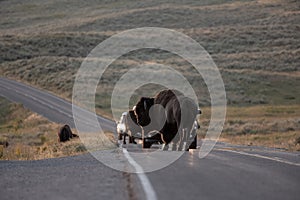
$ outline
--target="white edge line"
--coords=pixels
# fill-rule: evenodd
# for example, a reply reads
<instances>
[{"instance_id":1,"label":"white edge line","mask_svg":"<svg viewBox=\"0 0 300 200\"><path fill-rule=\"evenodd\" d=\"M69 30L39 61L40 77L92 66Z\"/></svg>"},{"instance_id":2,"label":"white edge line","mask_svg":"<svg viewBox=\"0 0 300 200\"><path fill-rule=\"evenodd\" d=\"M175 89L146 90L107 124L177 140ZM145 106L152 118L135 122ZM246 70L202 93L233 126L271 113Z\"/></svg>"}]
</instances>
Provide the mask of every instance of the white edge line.
<instances>
[{"instance_id":1,"label":"white edge line","mask_svg":"<svg viewBox=\"0 0 300 200\"><path fill-rule=\"evenodd\" d=\"M128 151L124 148L122 148L123 150L123 152L128 161L135 169L137 173L137 175L142 185L144 191L146 195L146 199L149 200L157 200L157 196L151 184L151 183L146 175L143 170L141 166L129 155Z\"/></svg>"},{"instance_id":2,"label":"white edge line","mask_svg":"<svg viewBox=\"0 0 300 200\"><path fill-rule=\"evenodd\" d=\"M215 149L218 151L222 151L236 153L238 154L250 156L260 158L266 159L279 162L282 163L283 163L296 166L300 166L300 163L296 163L288 161L282 159L269 157L257 154L252 154L244 152L242 152L226 149Z\"/></svg>"}]
</instances>

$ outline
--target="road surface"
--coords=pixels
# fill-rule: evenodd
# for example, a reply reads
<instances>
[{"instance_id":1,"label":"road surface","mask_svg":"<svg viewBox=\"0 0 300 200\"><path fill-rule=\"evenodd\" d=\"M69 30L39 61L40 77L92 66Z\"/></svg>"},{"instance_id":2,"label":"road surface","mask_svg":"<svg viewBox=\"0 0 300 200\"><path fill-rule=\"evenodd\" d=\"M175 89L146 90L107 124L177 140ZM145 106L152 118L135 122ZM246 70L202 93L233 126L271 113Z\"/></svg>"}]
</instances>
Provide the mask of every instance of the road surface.
<instances>
[{"instance_id":1,"label":"road surface","mask_svg":"<svg viewBox=\"0 0 300 200\"><path fill-rule=\"evenodd\" d=\"M165 168L154 172L142 174L131 174L114 170L104 165L88 153L80 156L32 161L0 161L0 168L1 177L0 186L0 194L1 200L7 199L11 200L18 199L100 199L175 199L239 199L268 199L273 200L280 199L299 199L300 177L300 154L284 152L277 149L258 147L249 147L232 145L224 143L218 143L205 159L198 159L198 150L187 152L179 159ZM0 78L0 95L10 100L21 103L26 107L54 122L67 123L74 126L71 104L51 94L11 80ZM104 118L98 117L99 123L108 130L115 130L115 123Z\"/></svg>"}]
</instances>

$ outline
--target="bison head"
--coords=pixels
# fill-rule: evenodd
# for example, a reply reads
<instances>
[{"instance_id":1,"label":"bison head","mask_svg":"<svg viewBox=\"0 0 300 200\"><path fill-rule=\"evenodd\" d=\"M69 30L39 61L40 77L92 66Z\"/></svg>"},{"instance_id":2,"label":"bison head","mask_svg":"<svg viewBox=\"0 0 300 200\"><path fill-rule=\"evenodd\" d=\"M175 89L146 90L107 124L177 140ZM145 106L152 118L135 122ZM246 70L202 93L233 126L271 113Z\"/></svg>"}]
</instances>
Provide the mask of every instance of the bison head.
<instances>
[{"instance_id":1,"label":"bison head","mask_svg":"<svg viewBox=\"0 0 300 200\"><path fill-rule=\"evenodd\" d=\"M128 112L129 114L128 118L130 115L130 119L136 124L137 124L137 119L135 114L133 110L131 110Z\"/></svg>"},{"instance_id":2,"label":"bison head","mask_svg":"<svg viewBox=\"0 0 300 200\"><path fill-rule=\"evenodd\" d=\"M141 126L148 126L146 125L150 124L151 120L149 115L149 111L151 106L154 105L154 98L145 97L141 97L137 104L136 105L134 111L136 115L137 119L137 123Z\"/></svg>"}]
</instances>

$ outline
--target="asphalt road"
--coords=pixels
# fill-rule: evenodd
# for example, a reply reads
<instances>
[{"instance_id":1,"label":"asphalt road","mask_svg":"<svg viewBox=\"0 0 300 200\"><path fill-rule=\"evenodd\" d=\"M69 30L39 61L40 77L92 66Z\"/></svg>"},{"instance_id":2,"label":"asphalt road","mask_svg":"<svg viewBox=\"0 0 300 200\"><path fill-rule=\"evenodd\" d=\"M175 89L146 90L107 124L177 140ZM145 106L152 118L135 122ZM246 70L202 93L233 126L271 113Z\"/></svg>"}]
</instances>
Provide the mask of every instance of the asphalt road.
<instances>
[{"instance_id":1,"label":"asphalt road","mask_svg":"<svg viewBox=\"0 0 300 200\"><path fill-rule=\"evenodd\" d=\"M198 150L187 152L172 164L160 170L144 174L131 174L114 170L104 165L89 154L78 156L37 161L0 161L0 199L44 199L168 199L240 199L299 199L300 177L300 154L283 152L277 149L258 147L250 147L231 145L218 142L214 149L203 159L198 159ZM25 107L46 117L53 122L66 123L74 126L71 104L50 94L11 80L0 78L0 95L16 102L23 103ZM115 123L103 118L99 117L99 123L108 130L114 130ZM124 168L128 166L128 162L124 162Z\"/></svg>"},{"instance_id":2,"label":"asphalt road","mask_svg":"<svg viewBox=\"0 0 300 200\"><path fill-rule=\"evenodd\" d=\"M49 93L12 80L0 78L0 95L10 100L15 102L22 103L26 107L35 112L47 118L51 121L58 123L65 124L69 124L73 129L75 126L72 113L72 104L60 98ZM115 131L116 124L110 120L102 117L98 116L98 120L104 130ZM87 115L91 113L87 112L83 113Z\"/></svg>"}]
</instances>

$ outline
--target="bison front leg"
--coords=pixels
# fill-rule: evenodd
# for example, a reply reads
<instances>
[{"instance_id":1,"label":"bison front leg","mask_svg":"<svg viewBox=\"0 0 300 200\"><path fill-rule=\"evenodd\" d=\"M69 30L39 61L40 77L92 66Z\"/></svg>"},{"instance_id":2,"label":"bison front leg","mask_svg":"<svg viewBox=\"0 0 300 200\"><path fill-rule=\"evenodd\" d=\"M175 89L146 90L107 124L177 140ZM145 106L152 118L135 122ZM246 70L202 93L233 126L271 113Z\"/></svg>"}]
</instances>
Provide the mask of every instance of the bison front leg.
<instances>
[{"instance_id":1,"label":"bison front leg","mask_svg":"<svg viewBox=\"0 0 300 200\"><path fill-rule=\"evenodd\" d=\"M176 135L170 143L166 144L162 147L163 150L168 151L187 151L190 149L196 149L197 143L196 131L185 128L182 128L180 132L176 134ZM193 138L195 139L192 139Z\"/></svg>"},{"instance_id":2,"label":"bison front leg","mask_svg":"<svg viewBox=\"0 0 300 200\"><path fill-rule=\"evenodd\" d=\"M187 142L188 142L188 138L187 129L185 128L183 128L181 134L178 135L180 135L180 139L178 143L178 147L177 149L178 151L182 151L186 150Z\"/></svg>"},{"instance_id":3,"label":"bison front leg","mask_svg":"<svg viewBox=\"0 0 300 200\"><path fill-rule=\"evenodd\" d=\"M161 148L165 151L178 151L179 149L179 143L181 139L180 140L180 135L178 132L175 136L170 134L165 134L163 139L164 143L163 147ZM166 139L167 138L169 139ZM167 141L169 142L166 142Z\"/></svg>"},{"instance_id":4,"label":"bison front leg","mask_svg":"<svg viewBox=\"0 0 300 200\"><path fill-rule=\"evenodd\" d=\"M124 133L123 136L123 144L126 144L126 135L128 134Z\"/></svg>"}]
</instances>

